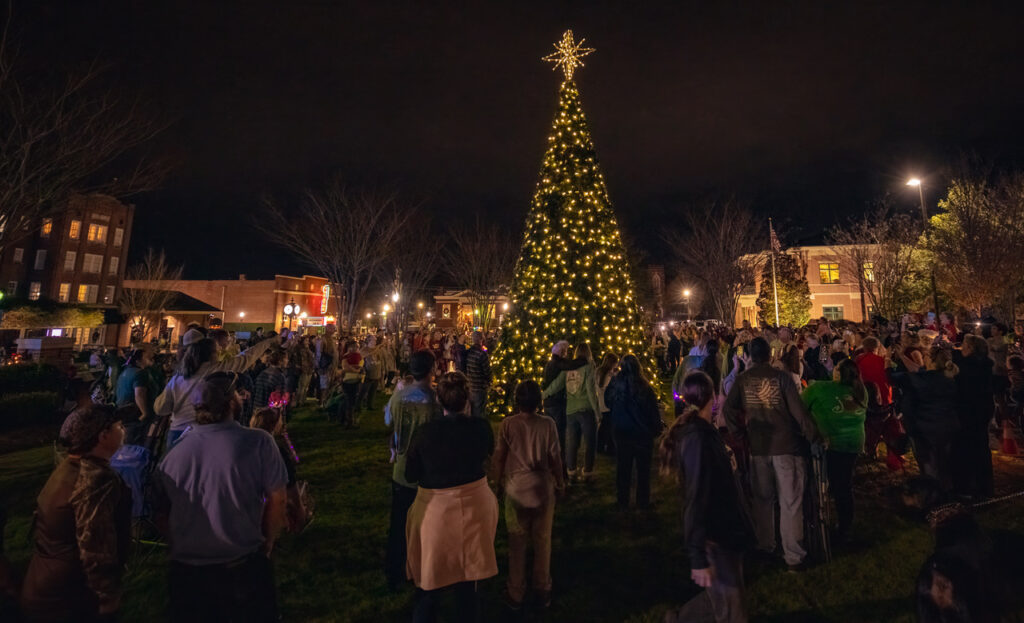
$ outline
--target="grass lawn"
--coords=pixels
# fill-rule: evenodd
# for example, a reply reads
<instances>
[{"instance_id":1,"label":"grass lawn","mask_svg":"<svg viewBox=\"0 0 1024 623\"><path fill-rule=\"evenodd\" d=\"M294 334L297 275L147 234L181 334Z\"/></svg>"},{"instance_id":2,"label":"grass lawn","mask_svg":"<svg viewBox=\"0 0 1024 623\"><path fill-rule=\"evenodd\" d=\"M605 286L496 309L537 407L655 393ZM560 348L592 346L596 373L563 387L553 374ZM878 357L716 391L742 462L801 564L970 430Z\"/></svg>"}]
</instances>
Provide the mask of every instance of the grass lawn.
<instances>
[{"instance_id":1,"label":"grass lawn","mask_svg":"<svg viewBox=\"0 0 1024 623\"><path fill-rule=\"evenodd\" d=\"M401 621L410 619L413 589L391 594L385 588L382 565L390 501L390 466L387 462L386 433L380 411L364 415L361 430L343 431L310 408L299 412L289 428L300 458L299 477L310 481L317 501L317 519L303 535L283 537L274 555L281 610L286 621ZM599 455L596 482L574 488L556 510L553 549L554 604L544 620L559 621L660 622L666 610L679 605L696 591L690 581L681 535L678 498L673 484L656 478L653 496L658 507L652 516L624 515L612 510L614 495L612 459ZM786 574L781 568L749 567L747 572L752 610L756 621L832 621L845 623L913 620L910 597L916 573L932 545L925 526L905 520L884 506L880 492L892 479L879 464L860 468L857 481L859 507L854 534L860 545L838 553L834 562L799 575ZM8 556L22 569L30 556L29 524L35 497L52 468L52 448L43 446L0 454L0 486L10 517L6 532ZM164 552L146 547L134 556L127 576L122 621L161 621L167 614ZM501 575L484 583L486 621L511 620L498 601L508 563L503 519L496 538ZM983 525L1024 532L1023 505L1019 499L980 511ZM997 489L1003 493L1024 488L1024 465L997 457Z\"/></svg>"}]
</instances>

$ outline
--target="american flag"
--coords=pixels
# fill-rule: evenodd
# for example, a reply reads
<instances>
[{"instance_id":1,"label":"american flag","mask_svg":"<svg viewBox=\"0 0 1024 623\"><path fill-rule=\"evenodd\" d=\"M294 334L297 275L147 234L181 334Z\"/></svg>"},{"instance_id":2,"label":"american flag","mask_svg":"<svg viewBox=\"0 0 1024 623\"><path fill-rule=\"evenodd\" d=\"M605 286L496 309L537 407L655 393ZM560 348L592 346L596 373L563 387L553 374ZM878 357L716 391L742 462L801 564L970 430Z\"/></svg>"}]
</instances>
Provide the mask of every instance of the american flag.
<instances>
[{"instance_id":1,"label":"american flag","mask_svg":"<svg viewBox=\"0 0 1024 623\"><path fill-rule=\"evenodd\" d=\"M781 245L779 240L773 227L771 219L769 219L770 237L770 244L773 252L777 253L781 253Z\"/></svg>"}]
</instances>

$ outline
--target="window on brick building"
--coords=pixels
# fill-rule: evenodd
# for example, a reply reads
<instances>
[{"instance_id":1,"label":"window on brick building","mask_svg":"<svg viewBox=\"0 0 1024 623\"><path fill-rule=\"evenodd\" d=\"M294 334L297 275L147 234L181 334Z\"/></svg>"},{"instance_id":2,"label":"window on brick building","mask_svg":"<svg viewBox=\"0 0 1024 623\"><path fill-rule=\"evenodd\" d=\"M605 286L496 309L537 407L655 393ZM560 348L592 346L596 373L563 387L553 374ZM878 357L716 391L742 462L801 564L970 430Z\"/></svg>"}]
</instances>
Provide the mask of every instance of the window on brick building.
<instances>
[{"instance_id":1,"label":"window on brick building","mask_svg":"<svg viewBox=\"0 0 1024 623\"><path fill-rule=\"evenodd\" d=\"M36 252L34 267L35 270L43 270L45 266L47 252L44 248Z\"/></svg>"},{"instance_id":2,"label":"window on brick building","mask_svg":"<svg viewBox=\"0 0 1024 623\"><path fill-rule=\"evenodd\" d=\"M77 302L82 303L96 303L98 292L98 285L94 285L80 284L78 290Z\"/></svg>"},{"instance_id":3,"label":"window on brick building","mask_svg":"<svg viewBox=\"0 0 1024 623\"><path fill-rule=\"evenodd\" d=\"M67 251L65 257L64 266L64 270L68 272L74 271L77 257L77 252L73 251Z\"/></svg>"},{"instance_id":4,"label":"window on brick building","mask_svg":"<svg viewBox=\"0 0 1024 623\"><path fill-rule=\"evenodd\" d=\"M39 300L41 293L41 282L30 282L29 300Z\"/></svg>"},{"instance_id":5,"label":"window on brick building","mask_svg":"<svg viewBox=\"0 0 1024 623\"><path fill-rule=\"evenodd\" d=\"M869 261L870 262L864 262L863 267L863 275L865 281L871 283L875 282L874 263Z\"/></svg>"},{"instance_id":6,"label":"window on brick building","mask_svg":"<svg viewBox=\"0 0 1024 623\"><path fill-rule=\"evenodd\" d=\"M87 233L87 241L94 242L105 243L107 238L108 226L96 224L90 224Z\"/></svg>"},{"instance_id":7,"label":"window on brick building","mask_svg":"<svg viewBox=\"0 0 1024 623\"><path fill-rule=\"evenodd\" d=\"M13 262L18 264L23 262L24 252L24 248L15 248L13 254Z\"/></svg>"},{"instance_id":8,"label":"window on brick building","mask_svg":"<svg viewBox=\"0 0 1024 623\"><path fill-rule=\"evenodd\" d=\"M81 222L80 220L71 220L69 228L69 237L76 240L80 238Z\"/></svg>"},{"instance_id":9,"label":"window on brick building","mask_svg":"<svg viewBox=\"0 0 1024 623\"><path fill-rule=\"evenodd\" d=\"M60 302L68 302L70 293L70 283L65 282L59 285L58 300Z\"/></svg>"},{"instance_id":10,"label":"window on brick building","mask_svg":"<svg viewBox=\"0 0 1024 623\"><path fill-rule=\"evenodd\" d=\"M820 263L819 267L820 283L825 284L835 284L839 283L839 263Z\"/></svg>"},{"instance_id":11,"label":"window on brick building","mask_svg":"<svg viewBox=\"0 0 1024 623\"><path fill-rule=\"evenodd\" d=\"M115 247L119 247L123 244L124 228L116 228L114 234L114 238L113 243Z\"/></svg>"},{"instance_id":12,"label":"window on brick building","mask_svg":"<svg viewBox=\"0 0 1024 623\"><path fill-rule=\"evenodd\" d=\"M111 304L114 302L115 290L115 286L111 285L105 287L104 300L102 301L106 304Z\"/></svg>"},{"instance_id":13,"label":"window on brick building","mask_svg":"<svg viewBox=\"0 0 1024 623\"><path fill-rule=\"evenodd\" d=\"M119 263L119 257L115 256L111 256L109 260L108 267L108 275L115 275L118 273Z\"/></svg>"},{"instance_id":14,"label":"window on brick building","mask_svg":"<svg viewBox=\"0 0 1024 623\"><path fill-rule=\"evenodd\" d=\"M44 218L43 221L41 231L41 236L47 239L51 235L53 227L53 218Z\"/></svg>"},{"instance_id":15,"label":"window on brick building","mask_svg":"<svg viewBox=\"0 0 1024 623\"><path fill-rule=\"evenodd\" d=\"M834 306L823 306L822 311L822 315L830 321L843 320L843 305L836 305Z\"/></svg>"},{"instance_id":16,"label":"window on brick building","mask_svg":"<svg viewBox=\"0 0 1024 623\"><path fill-rule=\"evenodd\" d=\"M86 273L95 274L101 273L103 260L103 255L84 253L82 271Z\"/></svg>"}]
</instances>

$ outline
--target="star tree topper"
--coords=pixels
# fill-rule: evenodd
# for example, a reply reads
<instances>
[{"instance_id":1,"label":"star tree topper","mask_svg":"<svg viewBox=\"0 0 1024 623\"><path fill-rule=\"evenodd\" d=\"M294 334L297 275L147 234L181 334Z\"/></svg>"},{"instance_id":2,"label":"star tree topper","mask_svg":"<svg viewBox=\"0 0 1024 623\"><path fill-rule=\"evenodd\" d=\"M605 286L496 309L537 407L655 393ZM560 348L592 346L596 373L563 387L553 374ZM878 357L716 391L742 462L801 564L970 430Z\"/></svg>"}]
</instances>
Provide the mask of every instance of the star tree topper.
<instances>
[{"instance_id":1,"label":"star tree topper","mask_svg":"<svg viewBox=\"0 0 1024 623\"><path fill-rule=\"evenodd\" d=\"M592 53L595 49L582 47L585 39L575 42L571 30L567 30L560 41L555 44L556 52L542 58L542 60L553 62L554 64L553 70L557 70L560 66L563 69L566 79L572 80L575 69L584 65L581 59L588 54Z\"/></svg>"}]
</instances>

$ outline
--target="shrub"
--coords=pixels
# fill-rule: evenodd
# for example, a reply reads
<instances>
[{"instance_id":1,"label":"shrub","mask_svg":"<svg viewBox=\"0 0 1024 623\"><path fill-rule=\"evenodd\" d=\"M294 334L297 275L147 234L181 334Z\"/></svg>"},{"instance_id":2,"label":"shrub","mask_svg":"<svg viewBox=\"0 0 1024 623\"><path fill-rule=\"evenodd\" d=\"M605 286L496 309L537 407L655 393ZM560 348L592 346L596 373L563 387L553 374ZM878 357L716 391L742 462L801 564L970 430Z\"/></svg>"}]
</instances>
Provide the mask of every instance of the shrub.
<instances>
[{"instance_id":1,"label":"shrub","mask_svg":"<svg viewBox=\"0 0 1024 623\"><path fill-rule=\"evenodd\" d=\"M48 364L38 364L29 363L6 366L0 366L0 397L29 392L60 392L65 384L65 378L55 366Z\"/></svg>"},{"instance_id":2,"label":"shrub","mask_svg":"<svg viewBox=\"0 0 1024 623\"><path fill-rule=\"evenodd\" d=\"M45 391L23 393L6 395L0 398L0 430L9 430L23 426L52 424L57 422L60 414L61 398L59 392Z\"/></svg>"}]
</instances>

